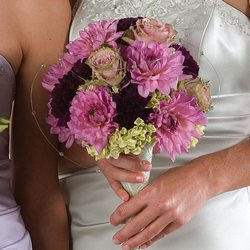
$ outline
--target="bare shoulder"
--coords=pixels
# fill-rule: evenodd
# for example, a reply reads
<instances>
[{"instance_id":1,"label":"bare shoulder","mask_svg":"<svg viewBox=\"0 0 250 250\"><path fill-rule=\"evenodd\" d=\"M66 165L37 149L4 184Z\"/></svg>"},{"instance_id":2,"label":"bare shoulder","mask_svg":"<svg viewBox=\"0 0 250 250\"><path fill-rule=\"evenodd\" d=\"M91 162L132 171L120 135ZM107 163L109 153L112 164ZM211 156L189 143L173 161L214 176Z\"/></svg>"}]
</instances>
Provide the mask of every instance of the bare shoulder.
<instances>
[{"instance_id":1,"label":"bare shoulder","mask_svg":"<svg viewBox=\"0 0 250 250\"><path fill-rule=\"evenodd\" d=\"M26 3L26 8L23 8L23 16L25 16L25 20L23 20L21 29L23 30L25 34L21 42L24 55L32 61L40 61L44 63L49 64L54 63L57 58L61 55L63 51L68 38L68 32L71 20L71 9L70 5L69 0L45 0L35 0L37 1L29 0L21 0Z\"/></svg>"},{"instance_id":2,"label":"bare shoulder","mask_svg":"<svg viewBox=\"0 0 250 250\"><path fill-rule=\"evenodd\" d=\"M2 0L0 3L0 32L1 38L0 53L4 55L11 63L16 72L17 72L24 57L32 58L35 51L36 53L36 60L43 58L50 57L53 61L52 55L49 55L50 51L53 47L56 49L55 53L59 52L63 47L67 38L68 29L71 19L71 10L69 0L35 0L37 1L29 0Z\"/></svg>"},{"instance_id":3,"label":"bare shoulder","mask_svg":"<svg viewBox=\"0 0 250 250\"><path fill-rule=\"evenodd\" d=\"M0 54L2 54L11 64L15 71L16 73L18 69L21 61L22 55L21 46L18 37L20 37L20 35L18 27L18 22L16 18L16 8L14 5L14 1L10 0L4 0L0 1L0 34L1 38L0 49Z\"/></svg>"}]
</instances>

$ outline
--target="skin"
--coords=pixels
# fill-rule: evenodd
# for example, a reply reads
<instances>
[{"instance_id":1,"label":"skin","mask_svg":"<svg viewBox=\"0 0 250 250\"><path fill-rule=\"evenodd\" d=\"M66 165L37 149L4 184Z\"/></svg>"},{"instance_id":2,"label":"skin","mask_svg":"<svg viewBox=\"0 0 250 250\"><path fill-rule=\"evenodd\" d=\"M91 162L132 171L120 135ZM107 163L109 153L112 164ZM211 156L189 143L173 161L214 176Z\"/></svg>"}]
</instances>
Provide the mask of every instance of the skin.
<instances>
[{"instance_id":1,"label":"skin","mask_svg":"<svg viewBox=\"0 0 250 250\"><path fill-rule=\"evenodd\" d=\"M249 139L245 142L240 144L216 153L205 155L194 160L182 167L177 167L168 171L156 179L140 192L139 194L120 205L111 216L110 222L115 226L123 223L129 217L135 216L133 219L114 235L113 240L115 244L122 244L124 250L132 249L139 245L143 249L151 245L156 241L189 222L197 213L209 199L224 192L229 191L250 185L249 161L250 159L250 142Z\"/></svg>"},{"instance_id":2,"label":"skin","mask_svg":"<svg viewBox=\"0 0 250 250\"><path fill-rule=\"evenodd\" d=\"M71 7L68 0L39 0L35 1L29 0L22 0L18 1L10 0L4 0L0 2L0 32L1 36L0 53L9 61L16 75L16 96L13 114L12 131L12 149L14 169L14 191L17 202L22 206L21 212L27 228L31 235L34 250L45 250L50 249L57 250L65 250L69 249L69 243L68 220L65 206L58 181L57 165L58 157L56 153L49 147L44 138L38 129L31 114L31 110L29 97L30 93L31 85L35 75L39 71L41 63L48 65L57 62L59 56L63 53L65 44L68 37L68 30L71 20ZM36 79L34 90L34 103L36 112L36 116L45 134L49 136L48 127L44 122L47 112L46 104L48 100L48 95L46 91L42 89L40 84L43 73L43 70ZM49 138L56 146L57 144L55 138Z\"/></svg>"},{"instance_id":3,"label":"skin","mask_svg":"<svg viewBox=\"0 0 250 250\"><path fill-rule=\"evenodd\" d=\"M39 85L44 71L40 72L34 85L33 97L36 115L42 130L54 146L64 151L65 155L77 164L72 164L64 158L59 158L55 150L50 147L38 128L31 113L30 100L30 90L33 79L42 64L49 65L56 63L64 51L65 45L68 41L68 32L71 21L71 11L74 1L62 0L22 0L18 1L10 0L1 0L0 5L0 31L1 37L0 52L10 62L16 75L17 86L12 125L12 149L14 169L14 190L17 201L22 207L22 215L32 238L34 250L64 250L69 249L68 228L68 221L65 206L58 181L58 164L60 173L71 172L97 164L83 149L76 145L67 150L57 143L57 139L49 135L49 128L44 121L47 114L48 93ZM125 201L111 216L111 222L115 225L122 223L128 217L141 211L133 220L114 236L114 241L122 242L132 248L137 245L150 244L187 222L203 205L209 198L226 191L249 185L250 179L247 163L249 159L249 141L243 144L195 160L183 168L176 168L159 177L136 197L130 199L127 193L121 188L120 181L134 182L143 181L143 175L129 170L151 170L151 165L132 157L121 157L117 160L102 160L98 162L99 166L117 195ZM247 0L237 1L227 1L232 5L249 16L249 4ZM165 183L172 183L171 188L167 192ZM186 182L186 175L193 179L192 183ZM180 191L180 187L185 187L188 192ZM145 230L133 236L144 226ZM218 180L218 176L223 176L223 178ZM153 205L152 196L155 196ZM146 226L153 222L150 227Z\"/></svg>"}]
</instances>

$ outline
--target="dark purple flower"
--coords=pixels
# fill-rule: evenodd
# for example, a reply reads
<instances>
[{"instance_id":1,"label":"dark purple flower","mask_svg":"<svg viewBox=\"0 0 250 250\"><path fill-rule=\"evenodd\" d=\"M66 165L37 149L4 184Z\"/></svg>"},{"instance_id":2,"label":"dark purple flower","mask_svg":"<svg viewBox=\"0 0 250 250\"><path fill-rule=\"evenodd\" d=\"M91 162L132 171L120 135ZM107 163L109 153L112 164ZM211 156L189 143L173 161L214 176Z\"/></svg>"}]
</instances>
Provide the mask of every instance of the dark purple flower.
<instances>
[{"instance_id":1,"label":"dark purple flower","mask_svg":"<svg viewBox=\"0 0 250 250\"><path fill-rule=\"evenodd\" d=\"M128 29L132 26L135 26L136 22L140 17L136 18L126 18L120 19L117 25L117 32L122 31L124 31Z\"/></svg>"},{"instance_id":2,"label":"dark purple flower","mask_svg":"<svg viewBox=\"0 0 250 250\"><path fill-rule=\"evenodd\" d=\"M54 116L58 119L58 126L62 127L66 127L67 123L70 119L69 109L71 105L71 102L76 93L79 86L80 85L84 84L85 80L90 79L92 74L92 72L89 66L85 64L85 61L78 60L74 65L70 71L61 79L59 79L59 83L55 85L55 86L51 94L51 111Z\"/></svg>"},{"instance_id":3,"label":"dark purple flower","mask_svg":"<svg viewBox=\"0 0 250 250\"><path fill-rule=\"evenodd\" d=\"M126 74L124 78L121 83L121 87L123 88L127 86L130 82L131 80L131 76L129 72L126 72Z\"/></svg>"},{"instance_id":4,"label":"dark purple flower","mask_svg":"<svg viewBox=\"0 0 250 250\"><path fill-rule=\"evenodd\" d=\"M85 81L86 80L90 80L92 76L92 70L86 63L85 64L86 60L78 60L74 65L72 69L71 68L72 73L73 73L81 79Z\"/></svg>"},{"instance_id":5,"label":"dark purple flower","mask_svg":"<svg viewBox=\"0 0 250 250\"><path fill-rule=\"evenodd\" d=\"M136 22L140 17L136 18L126 18L120 19L117 25L117 32L121 31L125 31L129 29L131 26L135 26ZM119 47L123 46L127 47L128 45L124 40L123 42L122 38L118 38L116 42L118 43Z\"/></svg>"},{"instance_id":6,"label":"dark purple flower","mask_svg":"<svg viewBox=\"0 0 250 250\"><path fill-rule=\"evenodd\" d=\"M199 67L197 63L192 56L188 50L184 47L178 44L174 44L171 46L177 50L177 51L181 51L183 56L185 57L184 63L182 64L186 67L183 69L183 73L188 75L192 75L194 79L195 78L198 76L199 71Z\"/></svg>"},{"instance_id":7,"label":"dark purple flower","mask_svg":"<svg viewBox=\"0 0 250 250\"><path fill-rule=\"evenodd\" d=\"M150 100L150 97L145 98L139 95L136 85L131 84L121 90L121 92L112 96L116 104L117 115L114 119L114 122L118 123L121 127L124 127L128 129L132 128L134 125L134 121L138 118L140 117L142 119L146 122L147 122L150 112L151 113L154 111L150 108L146 108L147 105Z\"/></svg>"}]
</instances>

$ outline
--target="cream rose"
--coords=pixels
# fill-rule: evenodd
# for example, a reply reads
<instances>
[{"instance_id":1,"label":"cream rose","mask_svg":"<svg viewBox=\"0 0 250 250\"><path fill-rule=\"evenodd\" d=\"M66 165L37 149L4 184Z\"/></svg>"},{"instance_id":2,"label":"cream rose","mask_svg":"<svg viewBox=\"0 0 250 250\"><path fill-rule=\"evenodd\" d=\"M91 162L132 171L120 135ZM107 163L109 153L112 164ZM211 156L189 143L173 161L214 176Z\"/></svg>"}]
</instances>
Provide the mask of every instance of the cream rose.
<instances>
[{"instance_id":1,"label":"cream rose","mask_svg":"<svg viewBox=\"0 0 250 250\"><path fill-rule=\"evenodd\" d=\"M206 112L210 111L212 107L211 96L211 91L210 86L209 84L198 77L194 79L189 79L182 81L181 80L178 84L178 90L180 91L184 91L189 95L195 96L197 99L197 103L200 108L205 112Z\"/></svg>"},{"instance_id":2,"label":"cream rose","mask_svg":"<svg viewBox=\"0 0 250 250\"><path fill-rule=\"evenodd\" d=\"M117 86L119 85L126 74L126 63L121 57L118 49L114 49L107 47L102 47L90 55L86 62L92 69L94 73L94 77L100 81L105 83L104 84L104 85Z\"/></svg>"},{"instance_id":3,"label":"cream rose","mask_svg":"<svg viewBox=\"0 0 250 250\"><path fill-rule=\"evenodd\" d=\"M126 31L123 40L131 44L134 40L138 40L143 41L147 43L152 40L158 42L169 42L173 41L177 32L174 30L172 25L161 22L154 19L146 18L139 18L136 23L136 27L134 29Z\"/></svg>"}]
</instances>

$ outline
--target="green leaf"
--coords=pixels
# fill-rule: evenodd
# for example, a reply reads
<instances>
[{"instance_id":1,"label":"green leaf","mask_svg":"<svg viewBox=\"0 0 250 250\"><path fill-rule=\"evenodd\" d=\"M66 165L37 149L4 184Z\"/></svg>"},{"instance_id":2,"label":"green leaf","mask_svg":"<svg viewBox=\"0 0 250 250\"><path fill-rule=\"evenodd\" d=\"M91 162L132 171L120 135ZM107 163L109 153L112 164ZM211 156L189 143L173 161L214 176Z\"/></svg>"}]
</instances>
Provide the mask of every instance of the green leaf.
<instances>
[{"instance_id":1,"label":"green leaf","mask_svg":"<svg viewBox=\"0 0 250 250\"><path fill-rule=\"evenodd\" d=\"M8 119L0 117L0 133L4 131L6 128L7 130L10 121Z\"/></svg>"}]
</instances>

